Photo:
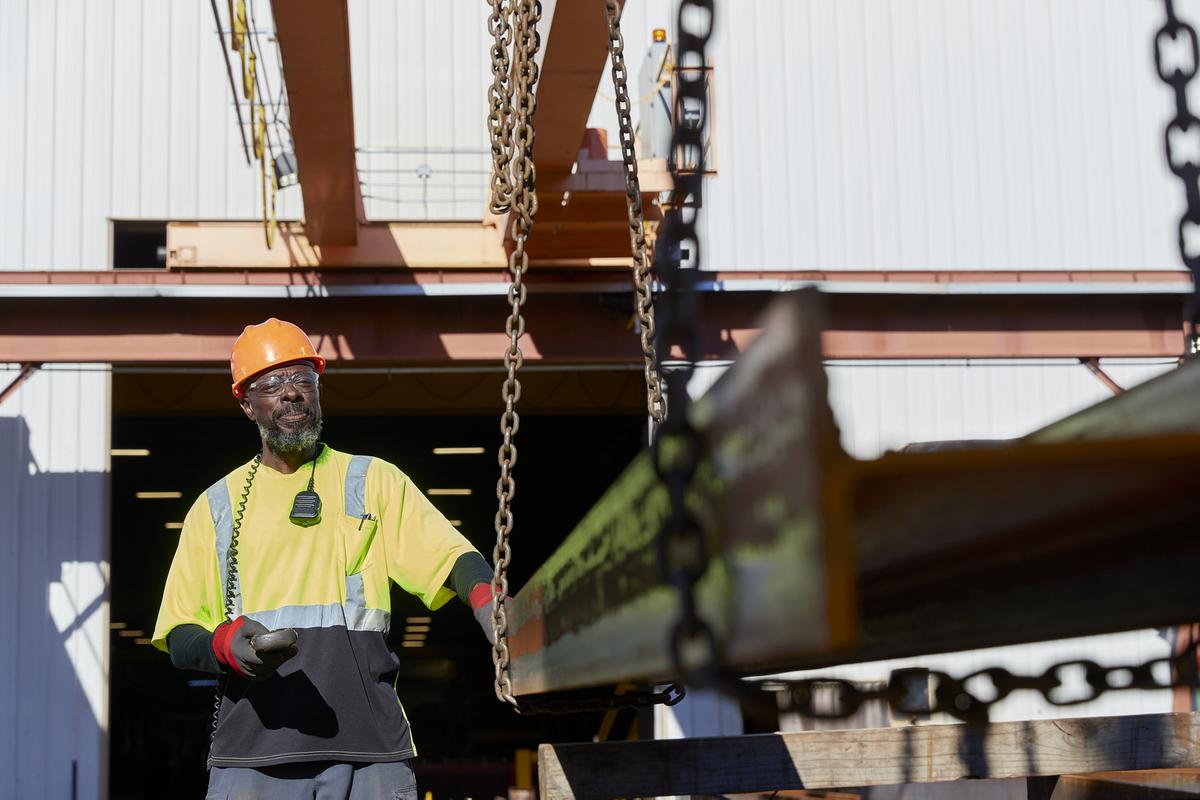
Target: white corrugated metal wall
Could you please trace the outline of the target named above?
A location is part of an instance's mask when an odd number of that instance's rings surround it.
[[[261,208],[258,168],[246,165],[216,26],[208,3],[197,0],[137,0],[101,2],[7,0],[0,4],[0,101],[11,117],[0,131],[0,269],[104,269],[110,264],[109,219],[257,219]],[[279,92],[278,74],[270,44],[262,37],[261,77]],[[299,189],[282,190],[278,214],[283,219],[300,215]],[[270,30],[270,3],[260,0],[253,5],[261,27]]]
[[[1173,95],[1157,80],[1151,55],[1152,34],[1162,22],[1159,5],[1115,0],[759,0],[753,3],[718,3],[717,31],[710,46],[714,75],[716,176],[707,183],[704,215],[706,267],[716,269],[1125,269],[1178,267],[1174,228],[1184,200],[1162,156],[1162,127],[1173,114]],[[634,78],[655,26],[675,30],[673,0],[628,0],[623,33]],[[589,124],[615,132],[611,83],[606,75]],[[1177,3],[1181,17],[1200,20],[1200,2]],[[1193,86],[1193,103],[1200,102],[1200,87]]]
[[[856,458],[873,458],[911,442],[957,439],[1015,438],[1111,396],[1111,392],[1079,362],[1067,359],[1017,360],[946,360],[928,361],[835,361],[829,363],[830,399],[841,428],[843,447]],[[1104,359],[1101,366],[1126,389],[1175,366],[1167,360],[1125,359]]]
[[[78,372],[68,365],[63,371],[37,373],[0,408],[0,621],[10,643],[0,650],[0,780],[0,798],[101,798],[107,795],[107,685],[109,617],[108,603],[109,375],[93,366]],[[16,373],[0,370],[0,382],[6,384]]]
[[[481,2],[428,3],[387,0],[352,0],[349,5],[356,142],[360,149],[358,160],[367,218],[417,220],[480,220],[486,200],[487,172],[491,165],[485,122],[487,110],[485,86],[490,85],[489,35],[484,24],[488,4]],[[418,169],[428,168],[427,178],[418,177]]]
[[[1160,134],[1172,100],[1154,76],[1149,44],[1160,13],[1153,4],[1119,2],[958,0],[761,0],[753,4],[722,4],[712,47],[717,175],[707,189],[707,264],[719,269],[860,268],[1135,268],[1175,266],[1173,222],[1183,201],[1163,163]],[[260,212],[257,170],[245,164],[216,28],[208,4],[194,0],[88,3],[11,1],[0,5],[0,96],[20,121],[0,128],[0,267],[100,268],[108,264],[108,218],[256,218]],[[362,147],[396,151],[360,155],[366,174],[371,218],[480,218],[482,206],[485,95],[488,73],[485,3],[350,1],[357,142]],[[629,0],[624,27],[634,75],[654,27],[674,28],[672,0]],[[262,76],[279,92],[268,1],[257,0]],[[615,131],[608,76],[604,76],[590,123]],[[281,192],[280,218],[300,215],[299,190]],[[424,162],[433,171],[423,196],[416,170]],[[1200,18],[1200,2],[1188,0],[1179,13]]]
[[[846,452],[857,459],[871,459],[914,442],[969,439],[1000,439],[1021,436],[1111,396],[1111,392],[1078,361],[1067,359],[973,359],[898,360],[835,360],[826,362],[830,401]],[[1174,368],[1177,362],[1169,359],[1103,358],[1100,366],[1123,388],[1128,389]],[[699,363],[688,388],[696,398],[710,389],[730,365],[724,361]]]

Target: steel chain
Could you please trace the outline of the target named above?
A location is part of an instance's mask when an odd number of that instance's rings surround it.
[[[513,87],[510,75],[511,66],[510,49],[512,45],[512,28],[509,19],[514,10],[508,0],[490,0],[491,13],[488,19],[488,31],[493,37],[491,56],[492,83],[488,90],[489,100],[488,128],[492,155],[491,187],[489,209],[492,214],[499,215],[508,211],[511,205],[514,188],[511,173],[511,166],[513,155]]]
[[[538,207],[533,149],[535,135],[532,120],[536,106],[535,88],[539,77],[535,57],[541,44],[537,28],[542,6],[534,0],[516,0],[513,7],[515,20],[512,26],[513,57],[516,79],[513,94],[511,160],[495,170],[511,180],[512,237],[515,246],[509,258],[510,285],[507,296],[511,311],[504,327],[510,342],[503,359],[507,373],[502,392],[505,408],[499,421],[503,439],[498,455],[500,474],[497,484],[496,544],[494,549],[493,610],[495,689],[498,698],[523,714],[541,713],[558,714],[606,711],[614,709],[678,703],[684,695],[683,687],[672,686],[663,691],[636,691],[618,695],[555,697],[525,699],[518,703],[512,691],[506,605],[500,600],[508,595],[507,571],[512,558],[509,539],[513,526],[512,502],[516,489],[513,469],[518,457],[514,439],[521,422],[516,407],[522,390],[517,374],[524,360],[519,341],[526,328],[522,310],[528,293],[523,280],[529,265],[525,248]],[[493,133],[493,154],[503,155],[503,130],[488,120]],[[494,187],[504,184],[493,173]],[[490,31],[497,27],[489,20]]]
[[[643,691],[629,692],[620,695],[610,694],[591,696],[572,696],[525,699],[521,701],[520,710],[524,713],[542,713],[556,715],[605,712],[627,708],[640,708],[658,705],[674,706],[680,702],[686,694],[683,687],[673,684],[662,691]]]
[[[618,0],[605,0],[605,11],[608,28],[608,47],[611,63],[611,73],[615,91],[615,106],[618,123],[625,183],[626,200],[633,268],[633,279],[636,311],[640,329],[640,341],[644,359],[644,375],[647,393],[647,410],[655,428],[664,420],[665,408],[661,387],[661,379],[654,345],[655,327],[651,275],[651,258],[647,244],[635,145],[635,133],[631,118],[632,104],[628,90],[628,74],[624,57],[624,44],[620,26],[621,6]]]
[[[1160,79],[1174,91],[1176,113],[1164,129],[1164,148],[1169,168],[1181,181],[1185,190],[1186,208],[1179,221],[1177,236],[1181,259],[1192,275],[1195,286],[1200,286],[1200,120],[1190,111],[1187,95],[1188,86],[1200,67],[1200,47],[1194,27],[1176,17],[1173,0],[1163,0],[1167,22],[1155,33],[1154,50],[1156,70]],[[1186,304],[1184,322],[1188,332],[1185,356],[1200,355],[1200,296],[1195,289]],[[1167,64],[1166,47],[1168,42],[1183,49],[1185,58],[1172,67]],[[1175,145],[1185,138],[1193,145],[1185,159],[1179,160]]]
[[[510,343],[504,355],[504,363],[507,373],[502,389],[504,409],[499,422],[503,438],[498,454],[500,473],[496,489],[498,508],[495,518],[496,544],[494,549],[493,610],[492,625],[494,636],[493,656],[496,696],[522,712],[512,692],[507,617],[504,599],[508,596],[507,570],[511,560],[510,536],[513,526],[512,502],[516,489],[513,469],[518,458],[514,439],[520,422],[516,407],[522,392],[518,372],[524,361],[519,342],[526,328],[522,310],[527,294],[523,279],[528,267],[526,244],[538,207],[533,157],[534,133],[532,121],[536,102],[534,92],[539,74],[535,58],[541,42],[536,28],[542,10],[537,0],[517,0],[514,8],[513,41],[516,82],[514,87],[515,111],[512,164],[504,167],[513,180],[511,233],[515,246],[509,257],[510,284],[507,295],[511,310],[504,327]]]
[[[664,580],[676,588],[681,615],[672,630],[669,645],[678,674],[688,684],[711,687],[719,682],[722,658],[715,632],[698,614],[694,588],[708,567],[709,550],[704,529],[686,504],[688,490],[702,458],[703,442],[689,419],[690,402],[687,388],[693,369],[691,360],[700,357],[695,280],[702,261],[696,225],[702,203],[703,139],[707,121],[706,46],[711,35],[714,15],[713,0],[681,0],[677,17],[676,89],[673,112],[672,152],[693,150],[698,167],[684,171],[678,158],[669,159],[673,188],[670,207],[666,212],[655,248],[653,269],[662,286],[658,297],[660,325],[655,345],[660,364],[668,357],[672,343],[681,345],[684,363],[668,375],[668,404],[666,417],[653,443],[653,461],[656,472],[668,490],[671,510],[658,535],[659,561]],[[692,265],[687,269],[682,264],[685,252]],[[701,67],[685,72],[682,67]]]
[[[916,716],[943,713],[967,723],[982,724],[988,721],[990,708],[1017,691],[1035,691],[1049,704],[1061,707],[1091,702],[1107,692],[1129,690],[1159,690],[1177,687],[1200,687],[1197,665],[1197,644],[1193,643],[1181,653],[1168,657],[1152,659],[1137,665],[1102,666],[1092,660],[1073,660],[1056,663],[1037,676],[1016,674],[1003,667],[989,667],[957,679],[942,671],[914,668],[893,671],[886,685],[867,684],[836,678],[815,678],[788,682],[764,681],[753,684],[760,690],[786,693],[781,709],[820,719],[842,719],[855,715],[867,702],[882,702],[899,715]],[[1064,673],[1071,669],[1082,670],[1087,691],[1072,696],[1064,695]]]

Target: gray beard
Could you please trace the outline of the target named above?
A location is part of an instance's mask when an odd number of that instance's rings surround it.
[[[293,455],[302,453],[316,445],[319,439],[322,427],[322,419],[316,416],[305,428],[292,432],[287,432],[274,427],[270,428],[261,424],[258,425],[259,432],[269,448],[280,455]]]

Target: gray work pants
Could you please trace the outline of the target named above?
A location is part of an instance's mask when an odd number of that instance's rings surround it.
[[[211,768],[206,800],[417,800],[416,780],[408,761],[363,764],[332,763],[328,762],[292,764],[260,768]]]

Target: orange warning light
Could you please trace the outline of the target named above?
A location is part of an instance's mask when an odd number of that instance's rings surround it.
[[[652,36],[654,42],[658,43],[665,42],[667,37],[667,33],[666,29],[660,28],[654,28]]]

